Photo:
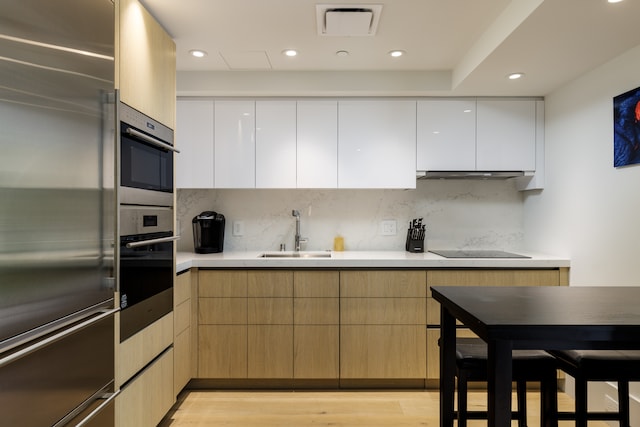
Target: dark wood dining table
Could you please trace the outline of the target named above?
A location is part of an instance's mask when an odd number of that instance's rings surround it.
[[[440,422],[442,427],[453,427],[454,416],[456,319],[488,343],[488,426],[493,427],[507,427],[511,425],[512,361],[512,349],[640,349],[640,287],[576,286],[489,287],[479,286],[433,286],[431,290],[433,298],[441,304],[440,385]],[[554,419],[548,418],[547,426],[555,425]]]

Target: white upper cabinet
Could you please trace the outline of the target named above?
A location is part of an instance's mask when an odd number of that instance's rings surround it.
[[[256,101],[256,159],[255,163],[256,175],[256,188],[296,188],[296,101]]]
[[[505,99],[487,100],[478,99],[477,104],[477,170],[506,171],[535,171],[536,167],[536,100],[509,100]]]
[[[476,99],[434,99],[432,100],[421,100],[417,102],[417,171],[473,171],[476,167]]]
[[[175,135],[175,144],[180,153],[176,155],[176,188],[214,188],[214,102],[210,100],[177,100],[177,127]]]
[[[345,100],[338,103],[339,112],[338,153],[338,188],[416,188],[416,101],[400,100]]]
[[[297,102],[297,188],[337,188],[338,129],[337,100],[304,100]]]
[[[438,99],[418,101],[417,171],[518,171],[531,172],[536,170],[536,144],[544,143],[537,136],[536,123],[543,119],[536,114],[536,100],[532,99]]]
[[[255,188],[256,182],[255,176],[256,158],[255,133],[255,101],[237,100],[215,100],[214,119],[215,188]]]

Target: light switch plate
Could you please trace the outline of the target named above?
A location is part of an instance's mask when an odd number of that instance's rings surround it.
[[[244,235],[245,226],[243,221],[234,221],[233,224],[232,230],[232,234],[233,236],[237,236],[239,237]]]
[[[396,235],[397,233],[397,225],[396,220],[383,220],[381,223],[381,235],[385,236],[389,236]]]

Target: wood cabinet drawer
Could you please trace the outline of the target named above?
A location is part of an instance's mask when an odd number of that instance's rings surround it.
[[[515,270],[504,269],[496,270],[431,270],[427,271],[428,296],[431,297],[430,286],[556,286],[560,284],[560,272],[556,269],[545,270],[537,269],[525,270],[521,269]]]
[[[247,298],[199,298],[198,317],[198,322],[200,325],[209,324],[226,324],[230,325],[237,324],[247,324]]]
[[[293,324],[293,298],[248,298],[247,302],[248,312],[248,324],[272,324],[289,325]]]
[[[340,273],[340,295],[342,298],[357,297],[393,297],[397,298],[420,297],[426,297],[426,271],[411,271],[405,270],[381,271],[375,270],[373,271],[344,271]]]
[[[341,324],[415,324],[426,325],[426,298],[342,298],[340,305],[340,320]]]
[[[339,298],[294,298],[294,324],[299,325],[305,324],[308,325],[335,325],[339,324]]]
[[[191,271],[187,271],[177,275],[174,287],[174,307],[176,307],[191,297]]]
[[[294,271],[294,298],[306,298],[339,297],[340,276],[338,271]]]
[[[199,281],[199,297],[247,297],[247,288],[248,272],[232,270],[226,271],[200,270],[198,279]]]
[[[188,300],[183,302],[174,309],[174,334],[177,335],[184,331],[186,329],[190,327],[191,317],[191,302],[192,301]]]
[[[250,271],[248,274],[248,297],[255,297],[270,298],[273,297],[293,297],[293,271]]]

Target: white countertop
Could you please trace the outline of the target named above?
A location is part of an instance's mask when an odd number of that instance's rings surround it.
[[[517,251],[521,255],[529,256],[532,258],[445,258],[430,252],[420,253],[410,253],[403,251],[357,251],[331,252],[331,257],[321,258],[263,258],[259,256],[267,251],[248,251],[244,252],[227,252],[212,254],[198,254],[191,252],[178,252],[176,271],[179,272],[193,267],[198,268],[549,268],[570,267],[570,259],[553,256]]]

